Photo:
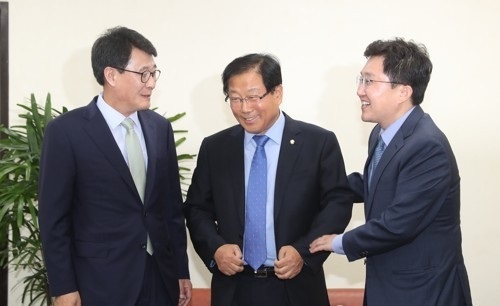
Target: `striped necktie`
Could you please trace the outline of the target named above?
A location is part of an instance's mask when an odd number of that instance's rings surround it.
[[[369,177],[369,187],[371,184],[371,180],[372,176],[375,171],[376,167],[377,167],[380,160],[385,149],[385,144],[381,136],[379,136],[377,145],[373,154],[370,166]]]

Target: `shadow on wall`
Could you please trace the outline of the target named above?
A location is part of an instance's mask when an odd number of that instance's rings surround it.
[[[332,288],[339,288],[343,287],[348,288],[363,288],[365,281],[365,271],[364,258],[350,263],[345,256],[332,253],[328,258],[323,265],[326,279],[327,279],[327,287]],[[346,230],[347,231],[365,223],[363,203],[354,203],[353,212],[351,220]]]
[[[319,114],[320,120],[326,122],[326,126],[335,132],[338,138],[342,151],[346,167],[346,173],[358,172],[362,173],[368,154],[368,137],[375,124],[361,121],[361,104],[357,92],[356,77],[363,66],[353,66],[332,67],[327,73],[323,79],[325,83],[325,90],[320,102],[320,108],[326,110]],[[365,223],[363,203],[355,203],[353,209],[353,214],[350,222],[346,230],[349,230]]]
[[[363,66],[339,66],[333,67],[324,75],[325,90],[318,104],[322,111],[318,113],[319,120],[323,123],[326,128],[334,131],[339,137],[339,141],[342,147],[346,148],[342,151],[350,151],[356,147],[361,146],[366,148],[368,136],[374,124],[361,121],[361,105],[359,97],[357,95],[357,90],[356,77]],[[363,162],[366,157],[366,149],[363,153]],[[363,165],[360,165],[361,169]]]
[[[318,117],[320,124],[334,132],[338,138],[345,162],[347,175],[353,172],[362,172],[367,156],[367,142],[369,134],[374,125],[373,123],[366,123],[361,120],[361,106],[359,98],[356,93],[357,89],[356,78],[363,66],[353,65],[349,66],[334,66],[321,78],[324,83],[324,93],[320,96]],[[364,287],[365,274],[364,259],[349,263],[345,256],[332,254],[324,264],[325,273],[329,287],[338,287],[339,278],[342,283],[341,287]],[[354,228],[365,223],[363,203],[355,203],[351,220],[346,231]]]
[[[190,102],[192,105],[193,112],[190,116],[200,133],[204,137],[208,136],[234,125],[238,123],[233,116],[229,104],[224,101],[225,97],[222,92],[222,87],[223,87],[220,75],[214,75],[204,79],[195,86],[190,98]]]
[[[97,82],[93,74],[91,63],[91,56],[89,48],[80,48],[73,53],[63,67],[62,78],[60,81],[64,90],[65,97],[67,97],[68,101],[56,101],[71,110],[78,107],[87,105],[91,100],[95,96],[102,91],[102,87]],[[74,95],[78,92],[78,96]]]
[[[211,281],[212,275],[202,261],[194,249],[191,241],[189,237],[189,231],[188,233],[188,248],[189,268],[191,275],[191,279],[193,283],[193,287],[204,288],[210,288]]]

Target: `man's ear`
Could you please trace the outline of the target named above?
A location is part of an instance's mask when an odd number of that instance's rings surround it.
[[[116,82],[116,77],[118,73],[119,72],[115,69],[111,67],[106,67],[104,70],[104,79],[105,83],[107,83],[111,86],[115,86]]]
[[[274,91],[273,89],[275,95],[281,99],[282,99],[283,95],[283,87],[280,83],[280,85],[277,85],[274,89]]]
[[[412,97],[413,91],[412,87],[409,85],[402,85],[400,90],[400,94],[401,102],[407,101],[411,101]]]

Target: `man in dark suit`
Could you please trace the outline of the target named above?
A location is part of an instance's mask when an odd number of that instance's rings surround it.
[[[461,247],[460,208],[460,179],[456,161],[447,138],[420,106],[432,71],[432,64],[424,46],[400,39],[385,41],[375,41],[368,46],[364,53],[368,59],[358,78],[358,95],[361,101],[362,121],[377,123],[369,138],[369,156],[364,168],[364,175],[353,173],[348,178],[356,202],[365,202],[366,224],[340,235],[331,235],[320,237],[311,244],[311,251],[332,250],[337,253],[346,255],[349,262],[366,257],[366,278],[365,305],[374,306],[472,305],[469,284]]]
[[[103,91],[86,106],[61,115],[47,124],[41,157],[39,195],[39,218],[44,258],[47,269],[51,293],[57,306],[78,305],[134,306],[138,305],[159,306],[187,305],[191,293],[186,248],[186,236],[175,144],[171,124],[163,117],[149,109],[151,95],[160,74],[154,61],[157,52],[152,43],[136,31],[122,27],[118,27],[109,30],[94,43],[92,50],[92,65],[94,74]],[[131,122],[131,131],[121,124],[125,121]],[[137,175],[133,167],[142,168],[142,175]],[[129,139],[137,140],[135,148],[129,145]],[[139,157],[136,163],[132,156]]]
[[[334,133],[313,125],[294,120],[280,110],[283,94],[280,64],[274,57],[262,54],[249,54],[232,61],[223,72],[223,90],[232,112],[239,124],[208,137],[202,143],[185,206],[188,227],[195,250],[212,273],[212,306],[265,306],[306,305],[325,306],[329,305],[322,265],[329,253],[310,254],[307,247],[318,234],[332,232],[341,233],[347,225],[351,215],[352,207],[342,154]],[[256,139],[262,137],[268,140],[264,146],[266,159],[264,163],[268,175],[262,182],[266,189],[261,196],[265,212],[258,218],[251,214],[254,193],[250,187]],[[259,251],[255,244],[250,244],[250,223],[262,221],[261,228],[265,233],[264,241],[257,239],[263,246],[263,259],[252,264],[250,253]]]

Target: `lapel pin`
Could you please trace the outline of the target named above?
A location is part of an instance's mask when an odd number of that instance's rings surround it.
[[[293,139],[292,140],[291,138],[290,143],[292,146],[295,142],[295,140]]]

